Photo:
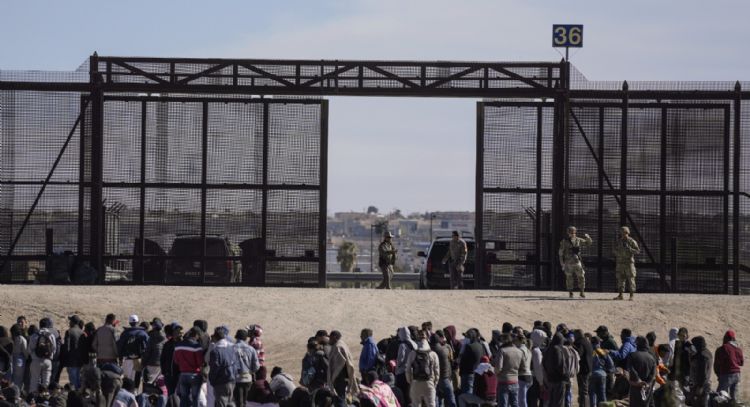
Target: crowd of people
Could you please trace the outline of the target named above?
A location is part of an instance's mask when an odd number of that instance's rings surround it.
[[[95,407],[252,407],[265,406],[298,407],[322,406],[399,407],[440,406],[555,407],[636,406],[683,406],[703,407],[738,404],[740,376],[744,358],[734,330],[727,330],[721,345],[711,353],[703,336],[690,337],[686,328],[672,329],[662,344],[653,331],[639,337],[628,328],[620,330],[619,341],[602,325],[592,333],[536,320],[529,330],[507,323],[492,331],[489,342],[475,327],[460,334],[454,325],[435,330],[430,322],[398,328],[395,334],[376,341],[372,329],[361,330],[362,350],[357,361],[340,332],[321,330],[309,338],[298,378],[274,366],[269,375],[260,325],[251,325],[232,334],[227,326],[217,326],[210,334],[205,320],[197,320],[187,329],[175,321],[165,325],[158,317],[146,322],[131,314],[123,330],[114,314],[109,314],[99,328],[73,314],[63,335],[50,318],[42,318],[36,326],[21,316],[9,330],[0,325],[0,406]],[[64,370],[68,380],[60,380]]]

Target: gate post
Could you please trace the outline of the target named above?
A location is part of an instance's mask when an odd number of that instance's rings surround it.
[[[477,102],[477,120],[476,158],[475,219],[475,259],[474,284],[475,288],[488,288],[491,278],[489,274],[485,277],[485,247],[483,233],[483,199],[484,177],[484,116],[485,106],[484,102]]]
[[[102,77],[99,72],[98,54],[94,53],[90,59],[90,73],[92,121],[91,142],[91,203],[90,208],[91,212],[90,223],[90,253],[92,260],[92,265],[98,273],[98,283],[104,283],[106,275],[103,259],[103,209],[102,205],[103,197],[103,104]]]
[[[551,221],[552,225],[551,236],[552,241],[550,246],[552,250],[550,261],[551,286],[553,290],[560,288],[562,282],[560,278],[561,270],[556,257],[557,247],[562,238],[566,226],[567,208],[565,185],[567,176],[566,171],[566,146],[568,127],[569,94],[568,73],[568,62],[561,61],[561,77],[555,98],[553,133],[552,172],[552,196]]]
[[[740,244],[740,230],[741,226],[740,217],[740,194],[741,140],[741,86],[738,80],[735,86],[733,139],[734,148],[733,155],[733,167],[734,171],[733,178],[733,240],[734,244],[733,249],[733,295],[740,295],[740,280],[739,282],[740,262],[739,252]]]

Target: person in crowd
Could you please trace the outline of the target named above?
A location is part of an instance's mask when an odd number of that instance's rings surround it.
[[[160,318],[153,318],[149,325],[151,329],[148,334],[147,345],[141,359],[143,367],[143,379],[144,383],[151,383],[161,375],[161,357],[163,349],[167,339],[163,332],[164,325]]]
[[[607,326],[601,325],[595,330],[596,335],[601,341],[601,349],[611,351],[616,351],[620,348],[617,343],[614,337],[611,335]]]
[[[453,354],[452,349],[448,344],[443,330],[437,330],[430,338],[430,346],[433,352],[437,355],[439,363],[439,376],[436,388],[437,407],[456,407],[456,402],[452,378]]]
[[[496,374],[489,357],[485,355],[480,358],[480,362],[475,369],[473,373],[475,376],[473,382],[472,393],[463,393],[459,396],[458,401],[459,407],[465,407],[468,405],[477,405],[494,404],[497,399],[497,393],[498,383]]]
[[[12,382],[19,390],[19,392],[24,390],[24,379],[27,368],[28,370],[27,359],[29,355],[28,346],[28,342],[23,333],[23,327],[17,323],[12,325],[10,331],[13,343],[12,356],[13,363]]]
[[[361,331],[360,337],[362,346],[359,361],[359,371],[363,378],[365,373],[371,370],[375,370],[377,361],[378,353],[377,345],[373,337],[373,333],[371,329],[366,328]]]
[[[519,407],[527,407],[528,393],[529,388],[533,385],[533,378],[531,369],[532,357],[528,340],[526,335],[523,330],[519,328],[517,329],[514,328],[513,341],[513,345],[523,352],[525,363],[521,365],[518,375],[519,382],[518,399]]]
[[[52,360],[57,349],[57,343],[54,334],[51,330],[51,320],[48,318],[42,318],[39,323],[39,331],[31,335],[29,342],[29,352],[31,356],[29,393],[35,393],[41,385],[48,389],[52,375]]]
[[[103,365],[109,363],[116,363],[118,358],[116,334],[115,325],[117,320],[115,314],[108,314],[105,318],[105,322],[103,326],[99,327],[95,332],[92,343],[92,348],[96,356],[98,365]]]
[[[50,380],[50,384],[55,384],[59,383],[60,378],[62,369],[61,357],[62,353],[62,336],[59,330],[55,328],[53,319],[49,318],[49,329],[52,333],[55,339],[55,345],[56,347],[53,355],[52,364],[51,376]]]
[[[261,326],[257,324],[248,325],[249,345],[255,349],[257,354],[260,366],[265,366],[266,355],[265,351],[261,337],[263,333],[263,330]]]
[[[255,407],[259,405],[270,403],[276,403],[277,401],[270,387],[270,385],[267,379],[267,371],[265,366],[260,366],[256,375],[256,379],[251,386],[248,396],[248,406]]]
[[[374,371],[369,371],[364,374],[360,386],[360,392],[358,398],[362,407],[402,407],[392,389],[393,388],[379,379],[377,373]]]
[[[160,361],[160,366],[161,374],[164,376],[169,396],[176,394],[180,375],[179,367],[174,364],[174,355],[177,343],[183,340],[182,326],[175,322],[165,326],[165,335],[167,339],[162,350]]]
[[[627,359],[629,355],[637,350],[635,340],[636,338],[632,335],[632,331],[627,328],[623,328],[620,335],[622,345],[619,350],[614,351],[610,351],[610,355],[615,363],[617,367],[625,367]]]
[[[270,387],[278,401],[281,402],[290,398],[296,387],[293,378],[280,367],[276,366],[272,369],[271,376]]]
[[[346,407],[348,397],[356,397],[358,390],[358,383],[355,376],[355,370],[352,353],[342,338],[342,334],[338,331],[333,330],[330,335],[330,340],[331,350],[328,356],[329,362],[328,379],[327,381],[329,388],[333,390],[337,400],[337,406]]]
[[[224,407],[233,406],[233,396],[238,366],[234,344],[228,340],[229,329],[223,325],[215,328],[212,336],[213,340],[205,357],[208,367],[208,379],[209,383],[213,389],[214,403],[214,407]]]
[[[724,335],[722,345],[716,349],[714,356],[714,364],[713,368],[718,380],[718,392],[724,391],[728,392],[732,401],[738,401],[737,397],[739,393],[738,389],[741,381],[741,369],[744,363],[744,358],[742,349],[738,343],[736,336],[735,331],[730,329]]]
[[[202,383],[201,371],[204,361],[204,352],[200,342],[201,330],[196,327],[192,327],[187,333],[183,339],[175,345],[173,360],[178,369],[179,375],[178,391],[177,392],[180,398],[180,407],[198,407],[198,398]]]
[[[406,365],[409,355],[416,350],[417,344],[411,337],[409,333],[408,327],[400,327],[397,331],[397,335],[399,343],[398,353],[396,363],[395,371],[396,385],[401,391],[407,404],[410,404],[409,391],[409,384],[406,378]]]
[[[628,354],[626,364],[626,369],[629,374],[630,389],[629,392],[630,407],[647,407],[652,397],[654,386],[657,364],[653,356],[649,351],[648,340],[642,336],[638,336],[635,341],[636,347],[636,351]]]
[[[123,377],[122,382],[122,386],[117,393],[115,397],[115,401],[112,406],[115,407],[139,407],[135,394],[136,392],[136,386],[134,381],[128,377]]]
[[[145,329],[139,325],[140,320],[138,316],[134,314],[129,316],[128,321],[129,327],[126,327],[117,341],[117,353],[121,358],[124,377],[128,378],[134,381],[135,388],[138,388],[140,384],[140,374],[143,368],[142,357],[146,350],[148,342],[149,336]]]
[[[415,351],[410,353],[407,359],[405,372],[407,381],[409,383],[410,397],[413,407],[422,407],[420,406],[432,407],[436,407],[436,391],[437,385],[440,375],[440,369],[439,360],[437,354],[431,350],[424,332],[420,332],[418,335],[417,347]]]
[[[494,363],[495,373],[497,377],[497,401],[498,407],[518,407],[519,379],[519,372],[526,369],[529,361],[525,358],[526,354],[513,344],[511,334],[507,333],[503,333],[500,338],[501,346],[500,350],[494,357]]]
[[[246,402],[253,380],[260,366],[256,350],[248,344],[248,333],[246,329],[241,329],[236,332],[235,337],[234,351],[237,359],[237,373],[234,392],[234,400],[235,406],[244,406]]]
[[[542,364],[544,372],[546,387],[548,394],[548,398],[547,407],[564,407],[566,390],[570,383],[570,379],[565,370],[565,363],[567,350],[565,349],[563,344],[565,340],[562,334],[558,332],[553,337],[548,347],[543,355]]]
[[[474,371],[479,364],[482,356],[489,356],[480,341],[477,330],[470,329],[465,333],[466,343],[460,351],[459,369],[461,385],[461,393],[474,393],[473,389]]]
[[[531,356],[530,360],[533,382],[527,393],[527,405],[530,407],[539,407],[543,404],[542,397],[542,392],[544,385],[544,370],[542,363],[544,350],[546,349],[547,333],[542,329],[541,323],[530,332],[531,350]]]
[[[596,405],[589,405],[589,383],[591,374],[593,367],[593,358],[594,352],[590,341],[584,335],[583,331],[579,329],[573,330],[574,340],[573,345],[579,356],[579,371],[577,376],[578,398],[578,407],[596,407]]]
[[[670,372],[668,376],[669,379],[677,382],[680,388],[684,387],[689,381],[689,377],[691,369],[690,362],[691,351],[693,350],[693,346],[689,338],[689,333],[687,327],[679,327],[677,334],[677,339],[674,346],[674,353],[672,357],[672,363],[669,368]]]
[[[80,368],[85,365],[83,341],[84,333],[81,327],[81,319],[76,314],[68,318],[69,322],[69,328],[65,333],[61,359],[62,365],[66,368],[70,384],[72,389],[76,390],[80,388]]]
[[[429,338],[433,335],[434,331],[433,330],[433,326],[431,321],[426,321],[421,324],[421,328],[422,330],[425,334],[429,342]]]
[[[330,342],[330,336],[326,330],[317,330],[315,337],[316,342],[320,345],[320,347],[327,356],[330,352],[331,347]]]
[[[607,352],[601,348],[601,340],[597,335],[591,339],[592,351],[592,361],[591,374],[589,378],[588,392],[589,400],[589,406],[596,407],[599,403],[607,401],[607,379],[610,375],[614,376],[615,367],[611,358]]]
[[[308,340],[307,351],[302,362],[302,369],[300,377],[300,384],[312,392],[326,385],[328,376],[329,363],[327,356],[322,347],[314,337]]]
[[[692,344],[695,350],[690,359],[690,376],[692,407],[708,407],[710,404],[709,394],[711,390],[711,379],[712,361],[713,357],[711,353],[707,348],[705,339],[701,336],[693,337]]]
[[[22,333],[23,336],[28,340],[30,336],[29,332],[28,332],[30,325],[27,318],[24,316],[18,316],[16,319],[16,323],[20,326]]]

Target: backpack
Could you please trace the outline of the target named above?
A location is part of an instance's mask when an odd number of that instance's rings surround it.
[[[131,333],[127,339],[123,347],[124,355],[129,358],[133,359],[140,358],[145,350],[143,345],[145,344],[144,340],[138,335]]]
[[[208,376],[210,384],[217,385],[226,384],[235,380],[235,362],[233,357],[233,349],[225,347],[215,347],[211,351],[210,355],[209,372]]]
[[[38,334],[37,344],[35,349],[35,353],[37,357],[44,359],[50,359],[53,354],[52,333],[46,330],[41,330]]]
[[[431,375],[430,358],[428,352],[417,351],[413,361],[411,365],[412,373],[414,379],[422,381],[426,381],[430,379]]]
[[[578,374],[579,366],[578,356],[574,349],[570,347],[566,346],[561,346],[562,350],[563,368],[563,376],[568,379],[573,378]]]

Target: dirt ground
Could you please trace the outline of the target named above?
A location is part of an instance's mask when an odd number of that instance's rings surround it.
[[[0,287],[0,325],[10,326],[18,315],[24,315],[34,322],[45,316],[53,318],[55,326],[62,329],[67,326],[66,316],[77,314],[85,320],[101,325],[105,314],[112,312],[123,322],[133,312],[145,320],[158,316],[166,323],[176,320],[185,326],[196,319],[207,319],[211,328],[226,323],[232,332],[253,323],[263,326],[267,366],[281,366],[298,380],[307,338],[320,329],[339,330],[357,358],[360,350],[359,335],[361,328],[372,328],[378,339],[394,334],[399,326],[417,325],[430,320],[437,329],[453,323],[461,332],[475,326],[487,337],[505,321],[529,328],[534,320],[545,320],[591,331],[603,323],[616,333],[625,326],[642,335],[653,330],[659,343],[666,343],[669,327],[687,326],[691,336],[704,335],[712,351],[721,344],[723,333],[730,328],[735,329],[740,343],[750,343],[750,296],[663,294],[637,295],[635,302],[612,301],[612,293],[590,293],[585,300],[567,300],[565,293],[504,291],[441,291],[350,289],[150,287],[121,287],[8,285]],[[744,373],[742,383],[743,400],[750,400],[750,374]]]

